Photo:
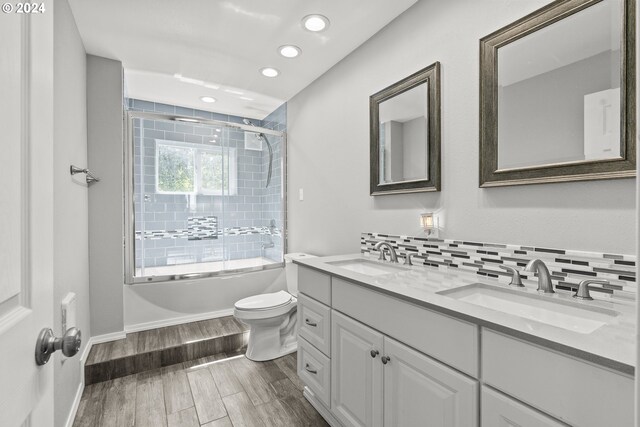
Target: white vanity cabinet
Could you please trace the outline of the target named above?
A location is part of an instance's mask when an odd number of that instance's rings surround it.
[[[384,337],[384,356],[390,360],[383,365],[384,375],[384,426],[412,427],[420,425],[438,427],[456,427],[477,426],[478,420],[477,396],[478,392],[478,382],[392,339]]]
[[[331,410],[344,426],[363,426],[411,427],[419,425],[458,427],[477,425],[477,382],[387,336],[333,310],[332,318],[331,399]]]
[[[382,426],[383,404],[383,366],[380,360],[383,353],[383,334],[333,310],[331,330],[332,339],[331,370],[331,410],[344,426],[377,427]]]
[[[528,427],[565,427],[566,425],[555,420],[535,410],[530,408],[519,402],[483,385],[481,396],[481,412],[482,416],[481,421],[481,426],[502,427],[524,426]]]
[[[583,427],[632,427],[634,384],[632,376],[568,355],[549,346],[535,344],[472,322],[419,305],[401,295],[386,292],[300,265],[299,333],[298,372],[306,386],[305,395],[332,427],[409,427],[418,426],[441,427],[558,427],[568,425]]]

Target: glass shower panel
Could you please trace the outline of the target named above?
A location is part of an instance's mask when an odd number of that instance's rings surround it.
[[[210,123],[187,123],[156,114],[133,119],[133,207],[135,215],[134,230],[134,281],[165,280],[186,275],[253,269],[283,262],[283,137],[242,129],[233,123],[226,125]]]
[[[261,206],[261,218],[263,226],[262,243],[262,257],[265,263],[280,263],[284,261],[283,256],[284,252],[283,241],[284,219],[283,204],[284,206],[283,153],[283,139],[281,136],[269,135],[265,135],[266,142],[270,143],[271,149],[271,157],[268,148],[263,152],[261,163],[263,175],[269,176],[269,169],[271,172],[268,186],[264,183]]]

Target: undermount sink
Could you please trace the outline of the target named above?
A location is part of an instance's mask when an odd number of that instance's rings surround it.
[[[390,264],[384,264],[381,262],[372,261],[364,259],[351,259],[347,260],[330,262],[328,264],[365,275],[374,276],[400,272],[401,271],[406,271],[406,269],[402,267]]]
[[[596,307],[586,307],[580,304],[543,295],[534,294],[519,290],[500,288],[478,283],[438,292],[437,293],[457,300],[535,321],[583,334],[588,334],[609,323],[619,314],[615,311]]]

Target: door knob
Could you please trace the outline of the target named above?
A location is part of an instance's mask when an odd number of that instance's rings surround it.
[[[35,351],[35,356],[36,364],[40,366],[46,364],[53,353],[58,350],[62,350],[62,352],[65,356],[70,357],[74,356],[79,351],[81,344],[81,332],[77,327],[69,328],[62,337],[55,337],[51,328],[46,328],[42,329],[37,339]]]

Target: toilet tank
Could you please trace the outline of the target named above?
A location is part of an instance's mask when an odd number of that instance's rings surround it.
[[[301,259],[314,257],[316,256],[304,253],[290,253],[284,255],[285,263],[286,283],[288,292],[296,297],[298,293],[298,265],[293,263],[293,260],[297,259]]]

